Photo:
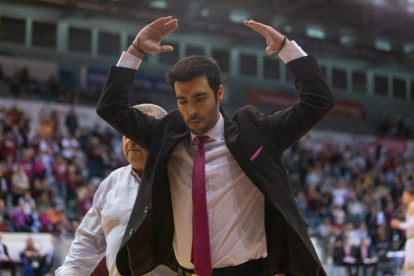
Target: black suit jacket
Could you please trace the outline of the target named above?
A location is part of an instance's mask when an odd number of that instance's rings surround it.
[[[240,108],[231,119],[222,108],[219,108],[224,119],[225,139],[227,147],[243,171],[265,196],[265,226],[268,254],[266,261],[266,271],[271,274],[282,273],[286,275],[326,275],[310,240],[306,226],[297,207],[287,174],[281,159],[282,153],[305,134],[330,111],[334,104],[332,95],[314,55],[293,60],[287,64],[300,97],[291,108],[268,115],[261,113],[251,106]],[[189,130],[178,110],[174,110],[160,120],[151,117],[130,106],[129,101],[134,82],[136,70],[111,66],[104,89],[97,107],[97,113],[114,128],[139,145],[149,150],[140,188],[117,258],[117,268],[122,275],[141,275],[150,271],[160,264],[164,264],[177,272],[178,266],[173,247],[174,222],[167,166],[174,147],[184,139],[191,136]],[[264,147],[254,161],[249,160],[260,147]]]
[[[333,254],[333,258],[334,262],[336,265],[341,265],[345,263],[343,261],[346,255],[344,246],[335,246]],[[358,262],[359,261],[361,254],[360,256],[360,251],[359,247],[355,246],[351,246],[351,256],[355,258]]]

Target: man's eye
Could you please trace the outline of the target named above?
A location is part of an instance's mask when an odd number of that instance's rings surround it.
[[[180,104],[184,104],[188,102],[186,101],[182,101],[184,102],[179,102]]]
[[[201,101],[205,99],[206,98],[197,98],[198,101]]]

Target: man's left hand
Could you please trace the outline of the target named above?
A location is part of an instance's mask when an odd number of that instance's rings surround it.
[[[244,24],[259,33],[263,35],[262,36],[266,38],[267,47],[265,51],[269,54],[276,52],[279,52],[285,46],[290,42],[287,38],[285,42],[282,46],[282,44],[284,39],[284,36],[270,26],[259,23],[252,20],[248,21],[244,21]]]

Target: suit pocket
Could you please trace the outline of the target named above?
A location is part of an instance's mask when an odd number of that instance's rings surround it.
[[[254,161],[261,151],[263,147],[262,145],[252,156],[250,159],[252,161]]]

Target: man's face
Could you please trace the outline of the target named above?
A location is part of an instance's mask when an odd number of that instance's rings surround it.
[[[404,204],[408,204],[413,200],[413,196],[409,193],[411,192],[405,191],[404,191],[403,195],[402,200]]]
[[[135,143],[126,137],[124,135],[122,140],[123,148],[123,152],[128,161],[131,165],[138,173],[141,177],[145,166],[146,159],[148,152]],[[150,116],[154,115],[150,112],[143,112],[146,114]]]
[[[204,74],[203,76],[198,76],[187,82],[175,82],[174,85],[178,107],[186,123],[193,134],[198,135],[202,135],[209,131],[217,123],[219,116],[219,105],[218,103],[222,101],[224,91],[223,86],[220,85],[217,95],[217,100],[214,93],[208,82],[207,78]]]

